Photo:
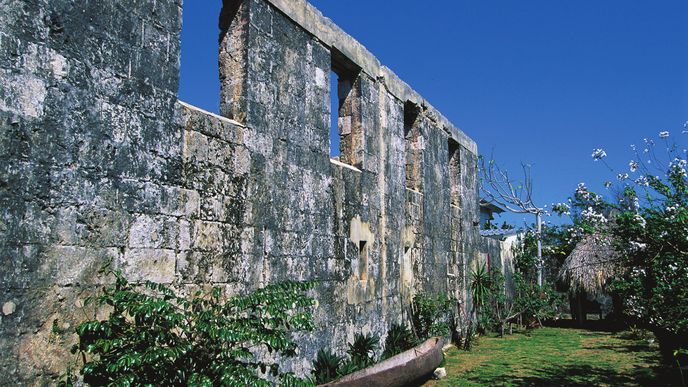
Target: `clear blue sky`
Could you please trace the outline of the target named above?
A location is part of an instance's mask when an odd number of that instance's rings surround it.
[[[680,137],[683,123],[688,120],[688,0],[526,0],[435,0],[421,1],[399,0],[316,0],[313,4],[361,43],[478,143],[480,153],[488,155],[493,151],[498,162],[515,172],[522,161],[532,164],[535,178],[535,196],[542,205],[564,200],[581,181],[600,191],[602,182],[614,179],[610,172],[590,157],[593,148],[605,148],[611,166],[625,171],[632,156],[629,145],[657,135],[660,130],[667,130],[682,143],[688,143]],[[221,0],[186,0],[184,6],[180,99],[211,111],[218,112],[219,88],[217,78],[217,17]],[[508,217],[511,222],[520,223],[524,217]]]

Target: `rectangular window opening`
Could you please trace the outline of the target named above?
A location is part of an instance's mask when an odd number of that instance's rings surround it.
[[[331,114],[330,125],[330,157],[333,159],[338,160],[341,152],[340,149],[339,118],[340,101],[339,96],[339,77],[335,71],[330,71],[330,110]]]
[[[366,241],[359,241],[359,280],[368,280],[368,249]]]
[[[460,145],[454,140],[450,138],[448,141],[449,185],[450,191],[450,204],[457,207],[461,207],[461,177],[460,154]]]
[[[405,164],[406,188],[422,192],[422,136],[418,123],[420,112],[420,107],[414,103],[407,101],[404,106],[404,129],[406,161]]]
[[[360,167],[362,163],[363,153],[363,132],[361,127],[359,82],[360,68],[338,51],[332,48],[332,61],[330,89],[331,107],[330,150],[330,157],[349,165]]]

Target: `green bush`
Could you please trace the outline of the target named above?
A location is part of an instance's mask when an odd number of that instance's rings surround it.
[[[354,364],[359,369],[363,369],[373,364],[376,362],[374,356],[376,351],[379,347],[379,336],[368,334],[365,335],[361,334],[355,334],[353,343],[349,343],[347,353],[350,358],[350,362]]]
[[[479,331],[491,330],[503,336],[508,323],[520,316],[529,325],[541,326],[543,320],[551,319],[556,317],[564,302],[564,296],[553,289],[551,285],[547,284],[540,286],[524,279],[524,275],[519,272],[513,273],[513,293],[506,289],[505,277],[498,268],[492,268],[489,273],[480,268],[473,273],[474,282],[472,284],[475,293],[480,293],[478,299],[474,294],[474,306],[476,310]]]
[[[281,385],[312,385],[312,381],[297,379],[293,373],[282,373],[276,363],[259,359],[254,354],[256,350],[264,349],[287,357],[295,355],[297,347],[290,339],[290,331],[313,329],[311,310],[315,301],[304,293],[314,287],[314,282],[287,282],[266,287],[246,295],[223,299],[220,289],[215,288],[208,294],[199,291],[189,299],[181,297],[164,285],[148,282],[143,287],[130,284],[120,273],[114,271],[116,281],[113,286],[104,288],[103,294],[97,299],[98,304],[110,306],[112,311],[105,321],[94,320],[81,323],[76,330],[80,343],[74,346],[73,352],[81,351],[85,362],[81,371],[85,383],[92,385],[182,385],[205,386],[221,385],[230,386],[271,386],[269,379],[279,380]]]
[[[556,291],[550,284],[546,283],[540,286],[532,282],[524,280],[520,273],[514,273],[515,301],[516,309],[519,310],[523,320],[528,325],[533,325],[542,326],[542,321],[554,319],[558,317],[565,302],[565,295]]]
[[[470,287],[473,304],[474,309],[478,323],[478,330],[481,331],[493,324],[491,313],[482,313],[482,309],[491,301],[490,296],[495,294],[493,281],[489,273],[484,265],[480,264],[471,274],[470,279]]]
[[[388,332],[385,342],[385,349],[382,355],[382,359],[387,359],[412,348],[417,345],[417,341],[410,329],[403,325],[394,323]]]
[[[312,374],[317,384],[324,384],[334,380],[339,377],[340,368],[344,362],[344,358],[336,354],[329,349],[321,349],[317,354],[316,360],[313,364]]]
[[[449,328],[447,315],[451,300],[443,295],[433,298],[422,293],[418,293],[414,297],[412,304],[412,322],[417,338],[422,341],[434,336],[447,336],[449,333]]]
[[[350,358],[346,359],[337,355],[329,349],[321,349],[318,353],[316,359],[313,364],[312,374],[318,384],[324,384],[352,373],[368,367],[376,363],[374,355],[379,346],[379,337],[372,335],[355,334],[353,343],[349,343],[347,353]]]

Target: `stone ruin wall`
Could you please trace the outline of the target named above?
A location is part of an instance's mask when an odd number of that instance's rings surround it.
[[[315,332],[299,336],[302,359],[287,365],[306,372],[316,351],[325,345],[342,349],[355,332],[372,332],[384,336],[391,323],[406,320],[409,300],[415,292],[450,293],[466,308],[465,268],[479,252],[476,145],[366,50],[306,2],[299,0],[226,0],[221,22],[220,63],[221,117],[177,101],[182,0],[72,1],[26,0],[0,3],[0,251],[0,352],[0,369],[6,382],[16,384],[51,383],[73,357],[67,350],[75,342],[74,325],[95,313],[83,300],[110,280],[96,273],[108,260],[133,281],[148,280],[173,284],[181,290],[214,283],[233,293],[287,279],[319,279]],[[340,111],[342,154],[339,160],[329,160],[330,72],[337,70],[344,94]]]
[[[515,257],[516,249],[522,242],[523,234],[519,233],[500,238],[481,236],[480,241],[480,254],[477,259],[473,261],[473,267],[468,268],[469,271],[474,270],[476,266],[481,264],[485,266],[488,271],[494,268],[498,269],[504,276],[506,293],[510,295],[514,295],[515,291],[514,275],[515,271]]]

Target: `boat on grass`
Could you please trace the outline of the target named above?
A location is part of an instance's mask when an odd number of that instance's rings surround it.
[[[433,337],[415,347],[372,366],[345,376],[335,381],[319,386],[324,387],[352,387],[356,386],[371,387],[393,387],[416,386],[425,381],[441,363],[443,359],[443,349],[444,340],[439,337]]]

